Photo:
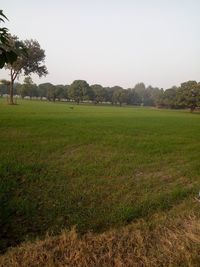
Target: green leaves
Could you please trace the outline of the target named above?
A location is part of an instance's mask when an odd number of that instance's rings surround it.
[[[90,88],[88,83],[86,81],[82,80],[75,80],[71,85],[69,89],[69,94],[72,99],[77,102],[77,104],[81,101],[83,101],[84,97],[87,96],[88,93]]]
[[[0,68],[3,68],[6,63],[8,63],[13,64],[17,59],[17,53],[16,53],[12,50],[10,46],[9,41],[10,40],[8,30],[7,28],[3,27],[4,28],[0,28]],[[4,15],[2,10],[0,10],[0,22],[5,22],[5,19],[8,20],[6,16]]]
[[[199,84],[195,81],[189,81],[181,84],[181,86],[178,91],[177,94],[178,103],[184,107],[189,107],[192,113],[196,108],[200,106],[200,84]]]
[[[1,48],[0,51],[3,53],[0,56],[0,68],[3,68],[6,62],[7,63],[13,64],[17,59],[17,54],[11,50],[9,51],[4,50],[6,49]]]

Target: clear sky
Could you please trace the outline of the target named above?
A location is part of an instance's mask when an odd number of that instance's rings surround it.
[[[138,82],[143,82],[147,85],[158,86],[165,89],[188,80],[195,80],[200,81],[200,0],[56,0],[1,0],[0,9],[2,9],[9,19],[5,26],[9,28],[11,33],[16,35],[21,39],[37,39],[41,46],[46,52],[46,65],[50,74],[45,78],[39,78],[32,76],[36,83],[49,82],[56,84],[69,84],[76,79],[85,79],[90,84],[98,83],[107,86],[121,85],[125,88],[132,87]],[[0,70],[0,78],[6,78],[6,71]]]

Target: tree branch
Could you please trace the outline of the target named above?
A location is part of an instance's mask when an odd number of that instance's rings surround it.
[[[19,73],[19,71],[17,71],[13,73],[13,81],[14,81]]]

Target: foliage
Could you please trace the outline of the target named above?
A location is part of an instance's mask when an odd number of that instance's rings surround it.
[[[126,101],[126,91],[122,88],[118,86],[116,86],[112,89],[114,89],[114,91],[112,99],[114,103],[119,103],[121,107],[122,103],[125,103]]]
[[[55,88],[55,92],[56,100],[57,98],[60,102],[61,99],[68,99],[68,95],[66,86],[62,85],[56,85]]]
[[[30,76],[26,77],[25,76],[24,83],[22,85],[18,85],[17,87],[17,91],[19,95],[21,95],[22,98],[26,97],[24,96],[29,96],[30,98],[35,97],[39,96],[38,95],[37,85],[33,83],[33,82]]]
[[[40,47],[39,43],[35,40],[30,39],[32,40],[19,41],[17,37],[15,36],[10,38],[10,45],[14,51],[18,54],[18,57],[16,61],[12,64],[7,64],[6,68],[10,70],[10,78],[11,76],[10,85],[10,103],[13,104],[13,85],[16,78],[21,74],[27,76],[33,73],[38,75],[40,77],[47,75],[48,72],[46,66],[43,64],[45,59],[45,54],[44,50]]]
[[[48,98],[49,92],[48,94],[49,88],[51,88],[53,85],[50,83],[41,83],[43,84],[39,84],[38,88],[38,92],[40,99],[44,98]]]
[[[50,101],[74,101],[79,104],[81,102],[92,102],[96,104],[103,103],[120,105],[149,106],[161,108],[171,108],[173,109],[188,108],[192,111],[200,107],[200,83],[193,81],[182,83],[180,87],[173,86],[165,90],[161,88],[149,86],[146,87],[143,83],[138,83],[132,88],[125,89],[119,86],[108,87],[104,87],[99,84],[89,85],[86,81],[80,80],[76,80],[70,85],[62,85],[64,84],[55,85],[51,83],[43,83],[38,85],[34,84],[31,85],[24,90],[18,85],[13,84],[14,88],[18,88],[17,93],[23,97],[26,96],[49,100]],[[0,84],[0,95],[6,94],[6,87],[4,84]],[[21,93],[23,90],[23,96]]]
[[[4,27],[0,27],[0,69],[3,68],[6,63],[13,64],[17,59],[18,54],[17,56],[16,50],[15,52],[10,45],[10,37],[8,29]],[[0,10],[0,23],[5,22],[5,19],[8,20],[6,16],[4,14],[2,10]]]
[[[43,63],[45,59],[45,53],[43,49],[41,49],[39,43],[35,40],[30,39],[32,40],[19,41],[18,37],[15,36],[14,35],[10,41],[10,44],[12,47],[19,55],[18,59],[12,65],[8,64],[7,67],[9,69],[13,72],[12,79],[15,80],[18,75],[22,74],[26,76],[30,75],[32,73],[36,74],[40,77],[41,77],[48,74],[46,67]],[[25,51],[21,49],[20,50],[19,43],[25,48]]]
[[[200,107],[200,84],[199,84],[195,81],[187,81],[189,82],[182,83],[177,93],[177,98],[179,105],[183,106],[181,107],[189,107],[192,113],[197,107]]]
[[[88,94],[89,96],[90,89],[89,85],[86,81],[82,80],[76,80],[70,85],[69,92],[69,96],[78,104],[85,99]]]
[[[98,84],[93,84],[95,85],[91,85],[91,89],[93,92],[93,100],[95,104],[101,103],[105,101],[106,101],[106,92],[105,88],[102,88],[104,87]]]
[[[164,91],[163,94],[163,104],[165,107],[172,108],[176,108],[177,106],[177,92],[178,88],[174,86],[174,87],[171,88]]]

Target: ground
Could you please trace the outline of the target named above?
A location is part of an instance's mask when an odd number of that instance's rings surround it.
[[[10,106],[0,99],[0,214],[0,226],[3,230],[0,234],[0,248],[3,253],[8,247],[18,245],[21,241],[34,240],[38,237],[43,238],[47,232],[57,234],[76,225],[76,231],[81,235],[90,231],[97,233],[119,228],[142,219],[148,222],[151,217],[160,214],[176,218],[180,216],[193,214],[198,217],[199,203],[195,199],[200,189],[199,175],[200,171],[200,114],[196,113],[192,114],[186,110],[162,110],[153,108],[76,105],[71,109],[72,104],[34,101],[19,101],[18,105]]]

